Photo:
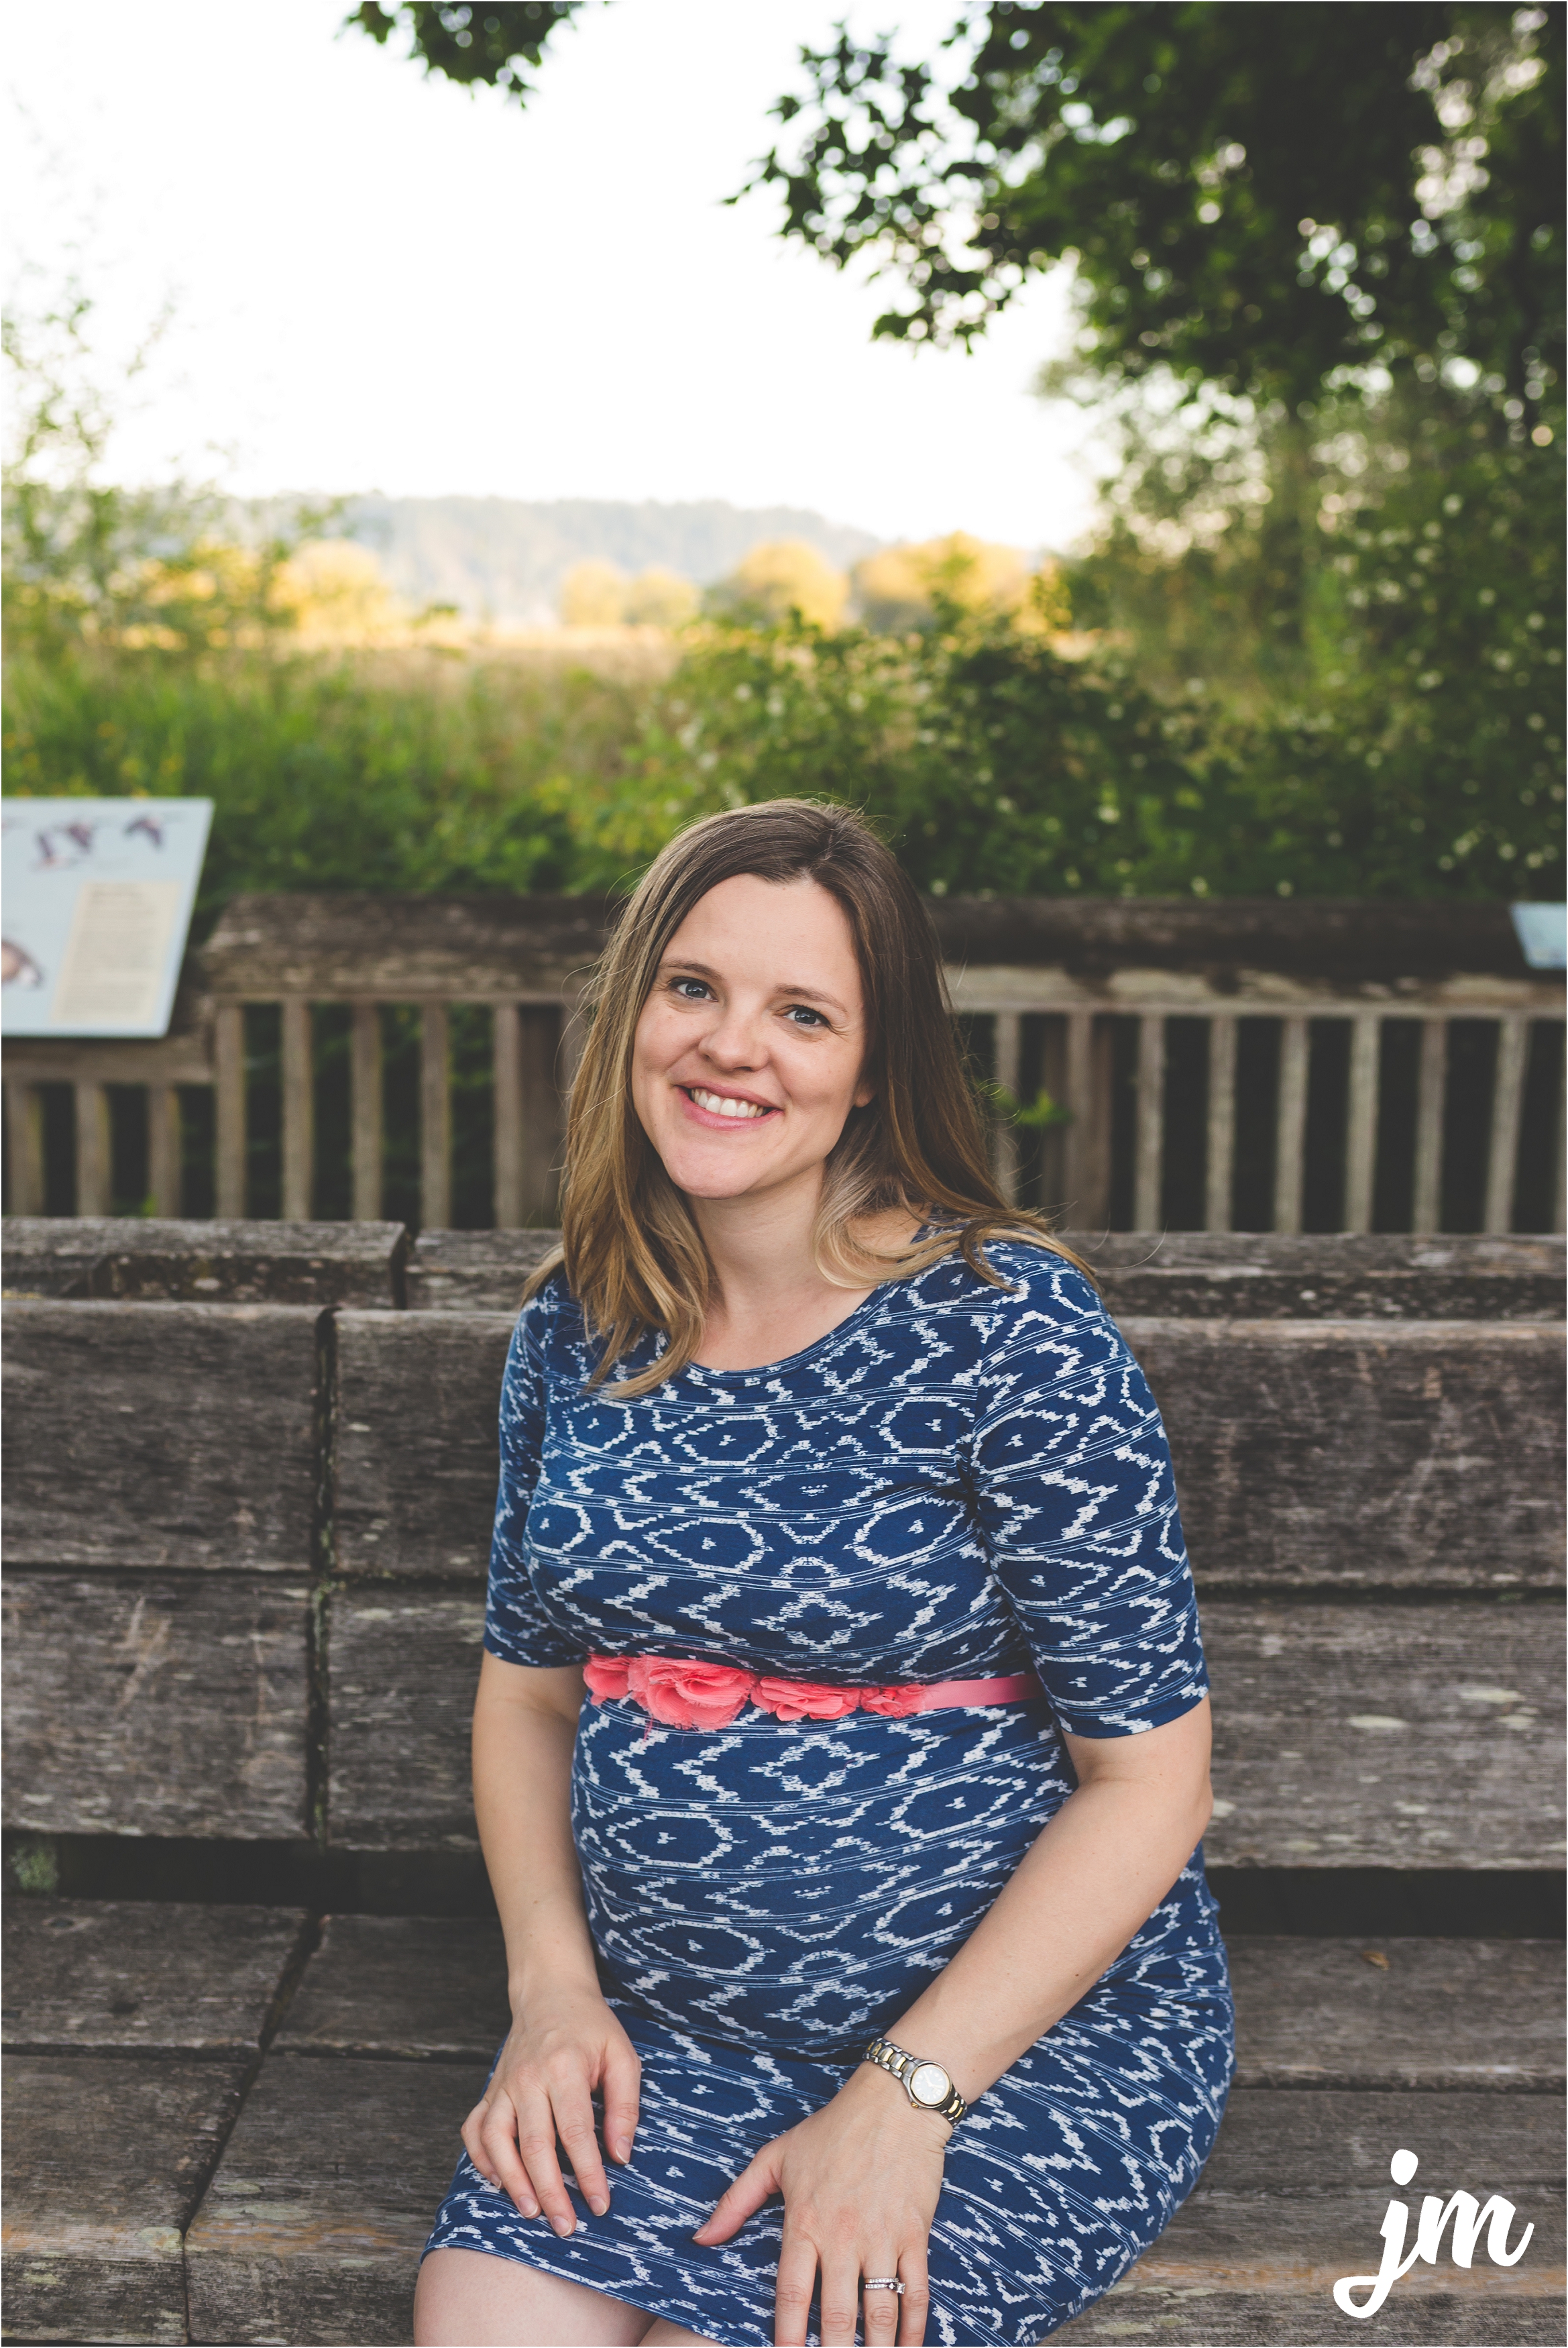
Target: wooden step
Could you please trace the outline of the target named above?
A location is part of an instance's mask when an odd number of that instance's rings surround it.
[[[1372,2338],[1430,2348],[1497,2348],[1500,2343],[1553,2348],[1563,2336],[1563,2101],[1558,2096],[1317,2091],[1234,2089],[1217,2143],[1194,2193],[1159,2240],[1097,2304],[1050,2336],[1055,2343],[1174,2343],[1174,2348],[1311,2348]],[[1511,2269],[1492,2266],[1481,2248],[1470,2269],[1423,2263],[1395,2285],[1388,2303],[1368,2323],[1340,2313],[1331,2295],[1337,2279],[1376,2271],[1382,2251],[1378,2230],[1390,2199],[1403,2199],[1414,2211],[1426,2191],[1447,2196],[1458,2189],[1508,2198],[1519,2210],[1509,2238],[1516,2245],[1527,2222],[1537,2230],[1522,2260]],[[1405,2147],[1420,2160],[1414,2182],[1401,2192],[1389,2178],[1389,2159]]]
[[[458,2128],[481,2093],[487,2066],[470,2063],[388,2061],[277,2053],[267,2058],[186,2240],[190,2338],[205,2343],[272,2341],[385,2344],[408,2342],[418,2258],[460,2152]]]
[[[1125,1323],[1168,1424],[1187,1537],[1199,1587],[1475,1588],[1562,1586],[1563,1328],[1538,1323],[1144,1320]],[[338,1317],[337,1557],[343,1574],[482,1580],[487,1558],[497,1478],[496,1406],[514,1313],[343,1313]]]
[[[409,1247],[409,1234],[402,1223],[113,1218],[5,1217],[3,1228],[3,1280],[6,1297],[340,1305],[399,1306],[404,1303],[404,1268]]]
[[[306,1919],[301,1910],[196,1903],[107,1901],[12,1897],[4,1923],[5,1976],[4,2042],[7,2048],[34,2051],[256,2054],[265,2027],[304,1952]]]

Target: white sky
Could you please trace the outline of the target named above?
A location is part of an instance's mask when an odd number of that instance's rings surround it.
[[[868,327],[891,291],[851,281],[773,235],[777,203],[763,195],[722,208],[773,135],[769,102],[800,82],[798,45],[825,43],[845,0],[609,0],[554,36],[526,112],[485,91],[471,97],[340,26],[347,0],[77,0],[9,12],[11,252],[51,275],[73,244],[110,339],[128,344],[171,295],[178,322],[119,448],[122,475],[217,471],[240,493],[304,489],[796,503],[891,538],[962,528],[1022,546],[1063,546],[1083,526],[1092,497],[1071,455],[1085,428],[1074,413],[1045,409],[1027,389],[1037,366],[1063,346],[1061,285],[1035,284],[972,355],[872,345]],[[851,0],[851,26],[863,32],[899,23],[913,53],[932,55],[958,0]]]

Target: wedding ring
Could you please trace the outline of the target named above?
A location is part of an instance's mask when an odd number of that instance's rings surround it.
[[[863,2279],[862,2291],[877,2290],[890,2291],[900,2296],[904,2295],[905,2286],[897,2277]]]

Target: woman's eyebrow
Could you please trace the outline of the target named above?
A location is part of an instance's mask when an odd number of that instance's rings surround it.
[[[848,1016],[847,1006],[829,993],[808,984],[784,982],[772,990],[776,996],[784,996],[825,1004]],[[669,956],[660,964],[662,971],[679,970],[712,981],[719,980],[721,974],[711,966],[694,958]]]

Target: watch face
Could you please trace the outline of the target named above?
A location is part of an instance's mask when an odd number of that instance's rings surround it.
[[[942,2067],[933,2063],[922,2063],[916,2067],[908,2078],[908,2092],[913,2101],[921,2106],[934,2108],[943,2103],[951,2092],[952,2084],[948,2075]]]

